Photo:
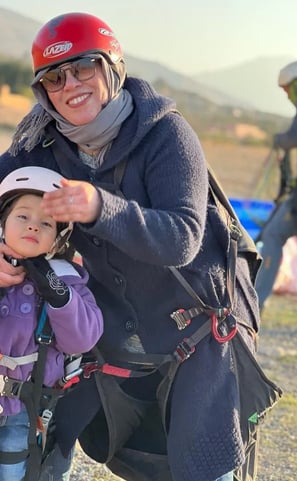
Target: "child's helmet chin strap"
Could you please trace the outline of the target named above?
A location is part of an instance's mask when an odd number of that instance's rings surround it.
[[[62,253],[71,235],[73,228],[73,222],[69,222],[69,223],[66,228],[65,228],[61,231],[60,231],[46,256],[44,257],[48,260],[50,260],[54,255],[58,253]]]

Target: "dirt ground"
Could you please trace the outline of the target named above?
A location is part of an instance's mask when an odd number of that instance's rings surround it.
[[[230,143],[221,143],[209,141],[203,141],[201,142],[207,161],[214,170],[224,189],[229,197],[250,198],[274,198],[276,192],[269,192],[268,186],[269,178],[265,175],[265,182],[263,185],[263,176],[266,172],[272,175],[276,171],[271,169],[277,167],[276,154],[267,147],[261,146],[235,145]],[[275,185],[270,188],[275,190]]]

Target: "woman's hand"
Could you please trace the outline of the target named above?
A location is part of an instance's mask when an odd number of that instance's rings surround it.
[[[42,207],[48,215],[52,216],[57,222],[71,222],[89,223],[93,222],[100,217],[101,207],[101,198],[97,189],[90,183],[83,181],[71,180],[63,179],[61,182],[62,188],[51,192],[46,192],[43,196]]]
[[[25,269],[21,266],[15,266],[7,259],[11,258],[16,259],[22,257],[17,254],[10,248],[6,245],[1,243],[0,246],[0,287],[10,287],[14,285],[20,284],[24,280],[25,276]]]

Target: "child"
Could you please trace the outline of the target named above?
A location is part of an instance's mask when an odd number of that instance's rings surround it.
[[[86,286],[88,274],[81,266],[68,262],[65,258],[67,251],[67,242],[72,230],[72,223],[66,224],[57,223],[52,217],[44,213],[41,204],[43,193],[58,189],[62,178],[58,173],[42,167],[24,167],[11,172],[0,184],[0,216],[3,242],[8,245],[17,256],[11,259],[13,265],[19,264],[23,266],[26,274],[22,283],[4,290],[0,303],[0,447],[1,454],[0,475],[1,481],[21,481],[28,473],[29,469],[26,457],[32,462],[32,458],[29,447],[32,442],[32,409],[35,420],[41,412],[40,403],[43,397],[43,390],[57,385],[64,375],[64,353],[71,355],[90,350],[102,335],[103,325],[102,315],[92,294]],[[44,348],[44,373],[40,373],[35,362],[38,356],[40,364]],[[47,318],[49,322],[40,327],[39,319]],[[36,425],[33,420],[33,436],[36,442]],[[33,472],[38,473],[38,467],[34,466]],[[32,472],[27,479],[34,479]]]

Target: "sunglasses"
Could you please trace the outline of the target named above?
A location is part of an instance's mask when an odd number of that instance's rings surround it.
[[[82,58],[76,61],[59,68],[52,69],[47,72],[41,77],[40,81],[47,92],[51,93],[60,91],[64,88],[66,81],[66,71],[69,69],[73,77],[80,81],[85,81],[90,79],[95,76],[96,68],[96,59],[89,58],[85,57],[87,58]]]

